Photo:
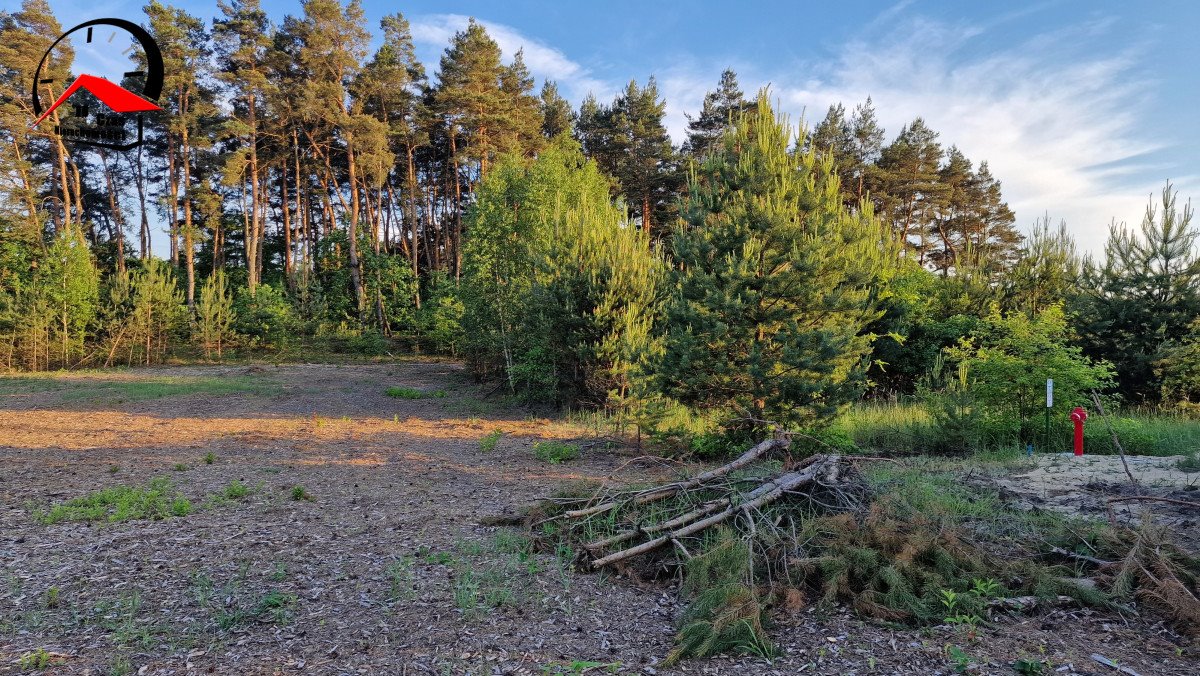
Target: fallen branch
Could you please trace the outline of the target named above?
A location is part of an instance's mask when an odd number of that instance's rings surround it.
[[[1140,501],[1162,502],[1200,509],[1200,503],[1169,498],[1153,496],[1128,496],[1124,497],[1110,498],[1107,502],[1110,504],[1119,502]]]
[[[1133,485],[1137,486],[1139,483],[1132,473],[1128,465],[1125,453],[1113,428],[1105,411],[1099,396],[1094,389],[1091,393],[1092,399],[1106,426],[1119,453],[1124,470]]]

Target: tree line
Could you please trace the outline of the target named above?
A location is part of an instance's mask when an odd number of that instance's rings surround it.
[[[849,111],[836,104],[812,130],[794,127],[772,109],[768,94],[747,98],[729,70],[689,120],[685,143],[674,145],[663,123],[665,105],[654,80],[632,81],[608,103],[589,95],[576,110],[549,80],[538,91],[520,52],[507,56],[474,19],[450,40],[433,74],[417,59],[408,22],[398,13],[382,19],[377,50],[358,1],[310,0],[276,24],[255,0],[222,0],[216,17],[198,17],[155,0],[145,6],[143,22],[161,46],[166,72],[160,114],[142,147],[125,152],[71,146],[49,124],[32,129],[27,87],[46,48],[63,30],[44,0],[24,0],[20,10],[0,14],[0,364],[8,368],[40,369],[156,362],[178,353],[219,358],[226,349],[275,348],[302,339],[373,354],[394,345],[466,355],[478,376],[501,378],[512,392],[534,399],[600,407],[650,419],[676,403],[741,419],[819,422],[864,392],[877,396],[916,392],[942,360],[993,349],[1018,315],[1054,334],[1052,343],[1078,350],[1074,361],[1113,370],[1105,388],[1133,404],[1194,403],[1200,396],[1194,356],[1200,341],[1200,271],[1190,210],[1169,187],[1140,228],[1114,227],[1102,258],[1080,256],[1068,231],[1044,219],[1027,239],[1018,232],[997,178],[917,118],[888,140],[869,98]],[[70,82],[68,63],[50,63],[56,82]]]

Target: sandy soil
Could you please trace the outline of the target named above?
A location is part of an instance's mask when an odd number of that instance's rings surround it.
[[[572,572],[558,557],[521,551],[518,531],[484,525],[578,481],[644,481],[665,475],[663,464],[633,461],[633,451],[590,449],[576,462],[553,466],[534,459],[530,448],[537,439],[580,439],[584,431],[488,400],[453,364],[404,363],[395,365],[177,368],[78,375],[0,390],[0,673],[22,673],[21,657],[41,648],[49,654],[54,674],[488,674],[625,673],[668,674],[952,674],[946,644],[960,645],[973,660],[971,673],[1012,673],[1011,661],[1023,657],[1047,658],[1061,673],[1118,673],[1089,659],[1097,652],[1142,675],[1200,673],[1196,660],[1179,656],[1177,637],[1152,619],[1123,619],[1072,608],[998,619],[974,642],[949,628],[894,630],[840,613],[821,615],[810,609],[776,618],[771,632],[783,655],[773,661],[722,657],[667,669],[658,665],[670,648],[680,607],[673,588]],[[39,524],[32,511],[110,486],[138,485],[167,476],[198,510],[186,517],[110,524]],[[138,400],[105,385],[165,377],[254,381],[253,391],[216,395],[199,393]],[[406,401],[383,395],[390,385],[446,395]],[[213,499],[234,478],[255,489],[241,500]],[[479,440],[496,429],[504,433],[494,452],[481,453]],[[293,487],[302,485],[312,500],[291,500]]]

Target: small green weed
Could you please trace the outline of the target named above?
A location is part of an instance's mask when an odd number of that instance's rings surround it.
[[[190,468],[186,464],[178,463],[173,466],[173,471],[180,472],[186,471]]]
[[[310,501],[314,498],[306,490],[303,486],[297,485],[291,489],[290,496],[291,500],[296,501]]]
[[[503,436],[503,432],[499,430],[495,430],[481,438],[479,442],[479,449],[481,453],[490,453],[496,448],[498,443]]]
[[[56,586],[52,586],[47,589],[44,601],[44,604],[47,609],[54,609],[59,607],[61,602],[60,595],[60,589]]]
[[[203,457],[204,464],[209,465],[213,465],[216,460],[216,454],[210,451]]]
[[[38,648],[37,650],[23,654],[18,661],[18,666],[23,670],[33,671],[38,670],[44,670],[56,664],[57,660],[49,653],[42,648]]]
[[[410,400],[415,400],[424,398],[426,396],[424,392],[413,388],[405,387],[390,387],[386,389],[385,393],[388,397]]]
[[[119,472],[121,468],[117,465],[111,465],[107,470],[109,474],[115,474]]]
[[[394,601],[412,597],[415,592],[414,558],[410,556],[405,556],[389,564],[385,572],[390,584],[388,599]]]
[[[974,661],[969,655],[958,646],[947,644],[945,649],[947,657],[949,658],[954,668],[957,673],[966,673]]]
[[[534,453],[537,458],[550,464],[557,464],[576,459],[581,455],[578,446],[555,441],[541,441],[534,443],[533,448]]]
[[[1015,661],[1012,666],[1015,672],[1023,676],[1041,676],[1047,673],[1051,665],[1041,660],[1023,658]]]

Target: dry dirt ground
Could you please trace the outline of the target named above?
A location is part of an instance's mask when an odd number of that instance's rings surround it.
[[[681,607],[672,588],[570,571],[565,554],[529,553],[516,529],[484,525],[578,481],[644,481],[678,469],[634,460],[634,451],[590,447],[578,461],[553,466],[535,459],[530,447],[540,439],[581,439],[587,432],[485,397],[453,363],[399,363],[385,365],[171,368],[76,374],[29,380],[0,380],[0,674],[29,672],[37,654],[52,674],[582,674],[953,674],[945,646],[959,644],[971,659],[970,673],[1009,674],[1017,658],[1047,659],[1057,673],[1122,673],[1091,660],[1093,652],[1116,660],[1129,674],[1197,674],[1200,664],[1178,651],[1175,636],[1154,620],[1106,616],[1089,610],[1063,609],[998,619],[971,642],[951,628],[895,629],[812,608],[776,618],[770,631],[782,655],[774,660],[723,657],[663,668]],[[194,506],[191,515],[157,521],[41,524],[34,517],[37,510],[108,487],[142,485],[165,476]],[[413,400],[389,398],[384,390],[396,386],[419,389],[429,396]],[[252,489],[244,497],[219,497],[233,479]],[[494,450],[482,452],[480,440],[499,429],[503,434]],[[299,485],[308,499],[292,500]]]

